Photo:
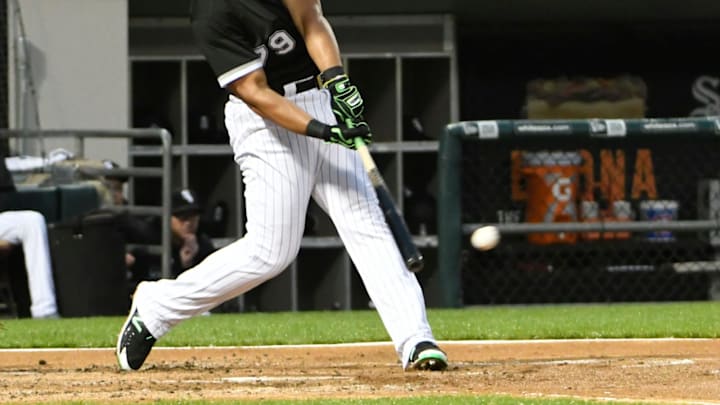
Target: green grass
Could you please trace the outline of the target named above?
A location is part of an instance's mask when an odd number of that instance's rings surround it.
[[[691,303],[569,305],[547,306],[510,306],[457,309],[432,309],[428,311],[428,317],[437,338],[441,340],[630,338],[674,337],[679,338],[720,338],[720,302],[696,302]],[[389,339],[375,311],[339,311],[334,312],[258,313],[222,314],[193,318],[181,324],[159,341],[158,345],[171,346],[224,346],[385,341]],[[0,348],[95,347],[112,347],[125,317],[95,317],[46,320],[22,319],[5,319],[0,334]]]

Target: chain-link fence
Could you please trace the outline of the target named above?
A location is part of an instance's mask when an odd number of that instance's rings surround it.
[[[715,275],[720,273],[720,261],[715,261],[720,238],[720,119],[695,119],[528,121],[485,121],[450,124],[440,144],[439,265],[447,286],[448,305],[525,303],[699,300],[717,298],[714,289]],[[501,244],[488,252],[471,248],[468,235],[481,224],[494,224],[501,230]]]

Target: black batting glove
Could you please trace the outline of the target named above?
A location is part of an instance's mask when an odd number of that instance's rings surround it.
[[[335,143],[353,150],[355,149],[354,139],[358,137],[362,139],[366,144],[370,144],[372,139],[369,126],[364,122],[355,123],[351,122],[350,126],[341,124],[337,125],[326,125],[317,120],[312,119],[307,126],[306,133],[309,136],[325,140],[326,142]]]
[[[341,65],[327,69],[318,75],[318,81],[321,87],[329,90],[331,97],[331,103],[333,112],[336,118],[339,123],[345,123],[349,120],[359,123],[363,121],[364,102],[357,87],[353,85]]]

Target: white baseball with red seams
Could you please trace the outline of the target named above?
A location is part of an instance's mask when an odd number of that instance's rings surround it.
[[[482,251],[490,250],[496,247],[500,240],[500,233],[497,227],[493,226],[483,226],[476,229],[472,234],[470,240],[473,247],[479,250],[484,250]]]

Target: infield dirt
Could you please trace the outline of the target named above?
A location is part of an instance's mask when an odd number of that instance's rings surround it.
[[[407,397],[415,396],[500,394],[527,397],[565,397],[669,403],[720,404],[720,339],[663,339],[659,340],[591,340],[500,342],[488,341],[466,342],[441,342],[452,362],[447,372],[402,371],[390,343],[319,346],[208,348],[155,348],[139,372],[120,372],[116,365],[113,349],[0,350],[0,390],[3,402],[34,403],[50,401],[95,401],[99,403],[128,403],[178,399],[232,400]]]

